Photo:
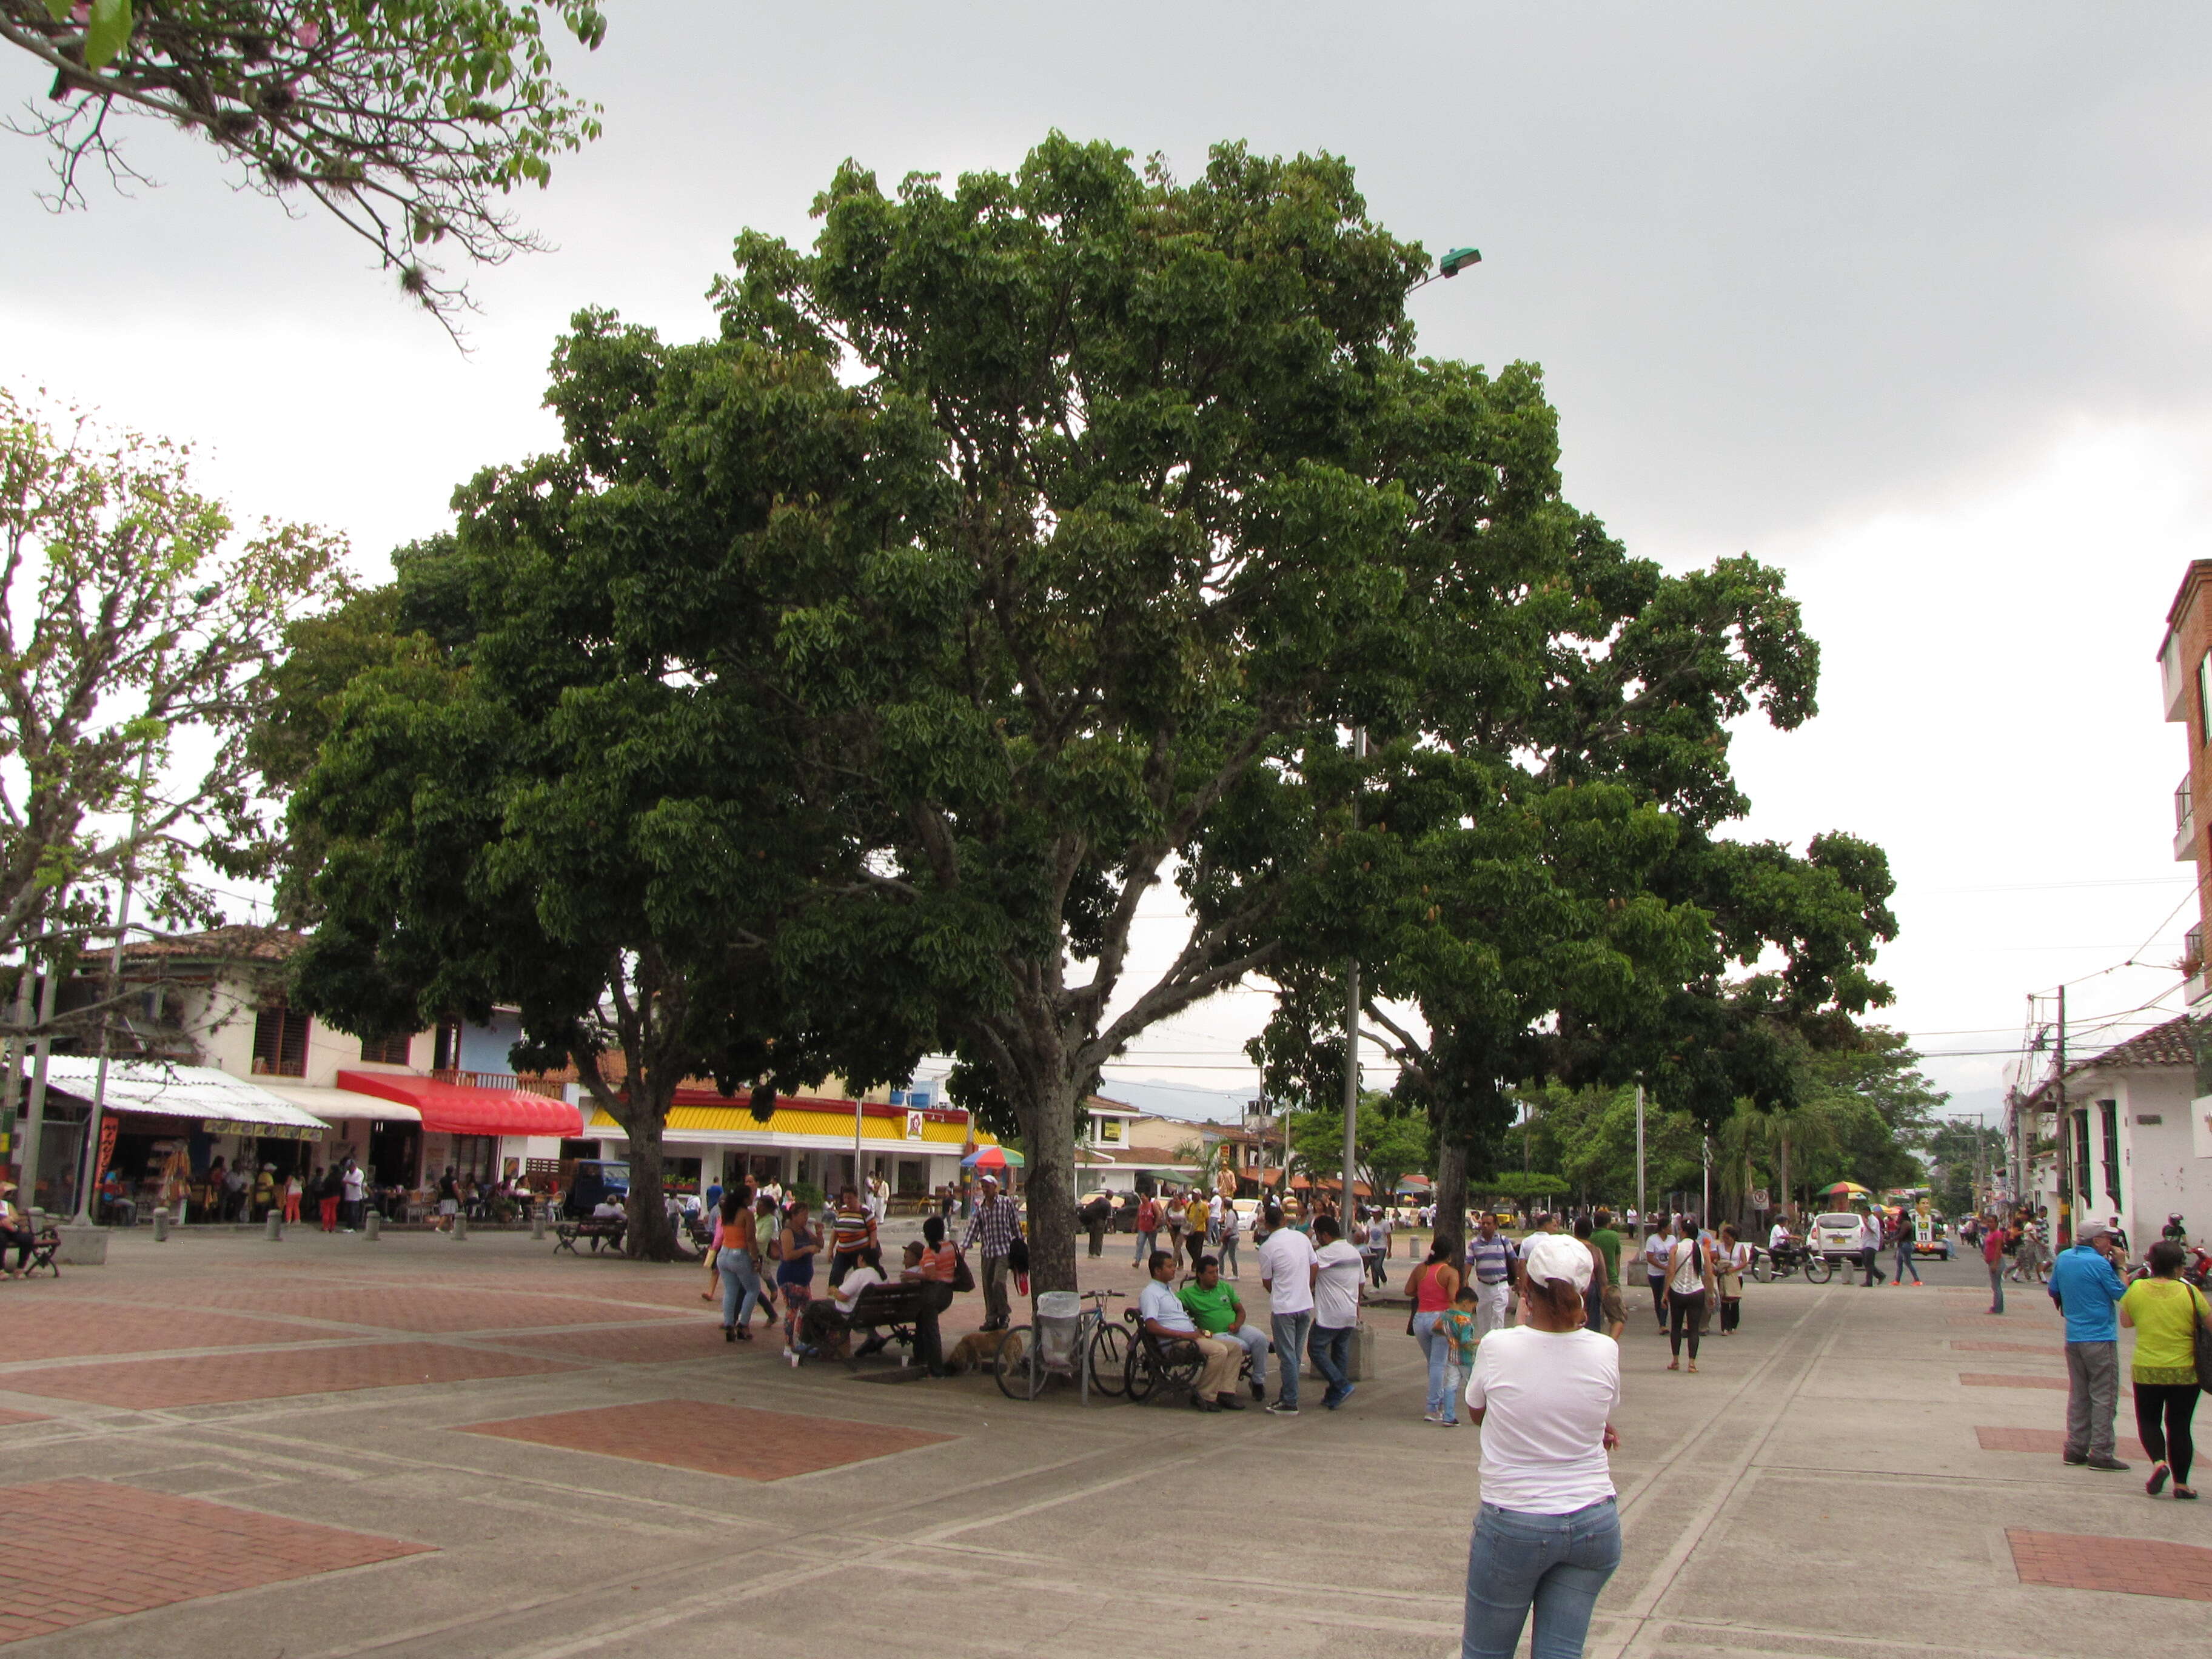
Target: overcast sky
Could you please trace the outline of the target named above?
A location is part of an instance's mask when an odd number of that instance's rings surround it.
[[[2180,5],[1330,6],[738,5],[642,0],[614,7],[605,47],[563,58],[572,88],[605,105],[605,138],[519,205],[558,250],[479,276],[471,356],[461,357],[336,226],[233,191],[204,149],[149,125],[133,133],[134,159],[164,186],[57,217],[40,208],[46,160],[29,140],[0,140],[0,380],[202,444],[208,476],[242,514],[307,518],[345,530],[370,571],[392,545],[440,527],[455,482],[549,441],[540,398],[551,337],[578,305],[607,305],[682,337],[708,331],[703,291],[745,224],[805,240],[807,203],[848,155],[880,173],[1011,167],[1053,126],[1198,169],[1214,140],[1348,155],[1378,217],[1434,251],[1472,242],[1485,264],[1415,298],[1424,350],[1486,362],[1540,362],[1562,416],[1567,492],[1639,550],[1678,568],[1743,550],[1786,568],[1826,656],[1820,718],[1796,734],[1747,733],[1736,750],[1757,835],[1792,842],[1845,828],[1886,845],[1900,882],[1893,1017],[1965,1110],[1994,1106],[2033,992],[2068,981],[2076,1020],[2118,1036],[2174,1008],[2188,871],[2172,860],[2172,794],[2187,762],[2179,729],[2161,724],[2154,650],[2186,560],[2212,554],[2205,292],[2212,264],[2206,133],[2212,17]],[[1221,1000],[1158,1034],[1129,1075],[1236,1091],[1240,1044],[1265,1012],[1257,996]],[[46,76],[0,58],[0,101],[41,94]]]

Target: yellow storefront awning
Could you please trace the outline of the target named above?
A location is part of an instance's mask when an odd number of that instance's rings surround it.
[[[756,1119],[748,1107],[734,1103],[712,1106],[678,1103],[671,1109],[665,1133],[671,1139],[706,1133],[715,1138],[771,1142],[787,1137],[841,1141],[849,1146],[854,1135],[852,1111],[779,1105],[765,1123]],[[966,1149],[972,1134],[968,1125],[915,1111],[885,1115],[871,1111],[861,1117],[861,1144],[951,1152]],[[593,1111],[586,1133],[622,1132],[621,1126],[604,1110]],[[975,1130],[971,1137],[975,1146],[998,1145],[995,1136]]]

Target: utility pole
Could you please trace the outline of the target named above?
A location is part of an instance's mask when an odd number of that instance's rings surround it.
[[[1645,1127],[1646,1097],[1644,1085],[1640,1080],[1636,1086],[1637,1170],[1637,1206],[1641,1224],[1649,1226],[1650,1217],[1646,1203],[1646,1130]]]
[[[2053,1248],[2064,1248],[2072,1243],[2072,1211],[2079,1196],[2075,1193],[2075,1176],[2073,1166],[2074,1133],[2066,1094],[2066,987],[2062,983],[2057,988],[2055,1091],[2058,1151],[2059,1213],[2053,1218]]]
[[[1358,1026],[1361,1004],[1358,962],[1356,956],[1347,963],[1346,1021],[1344,1036],[1343,1158],[1341,1201],[1339,1218],[1343,1239],[1350,1240],[1358,1213],[1355,1195],[1357,1121],[1358,1106]],[[1353,758],[1364,759],[1367,750],[1364,726],[1355,726],[1351,736]],[[1353,823],[1357,828],[1358,796],[1356,785],[1353,800]]]

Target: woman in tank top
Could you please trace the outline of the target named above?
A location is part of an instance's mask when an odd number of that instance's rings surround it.
[[[1414,1309],[1408,1328],[1421,1346],[1429,1370],[1425,1421],[1439,1424],[1453,1413],[1445,1376],[1452,1345],[1437,1328],[1443,1312],[1452,1306],[1462,1283],[1458,1239],[1440,1231],[1432,1240],[1427,1257],[1408,1280]]]

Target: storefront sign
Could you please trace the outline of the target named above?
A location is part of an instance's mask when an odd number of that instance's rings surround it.
[[[905,1138],[910,1140],[918,1140],[923,1138],[925,1118],[921,1110],[910,1109],[906,1113],[906,1123]]]
[[[317,1141],[322,1138],[322,1127],[289,1124],[257,1123],[229,1120],[206,1120],[202,1122],[202,1130],[210,1135],[238,1135],[251,1138]]]
[[[119,1128],[119,1118],[112,1112],[103,1115],[100,1128],[98,1155],[95,1165],[96,1172],[103,1175],[111,1167]]]

